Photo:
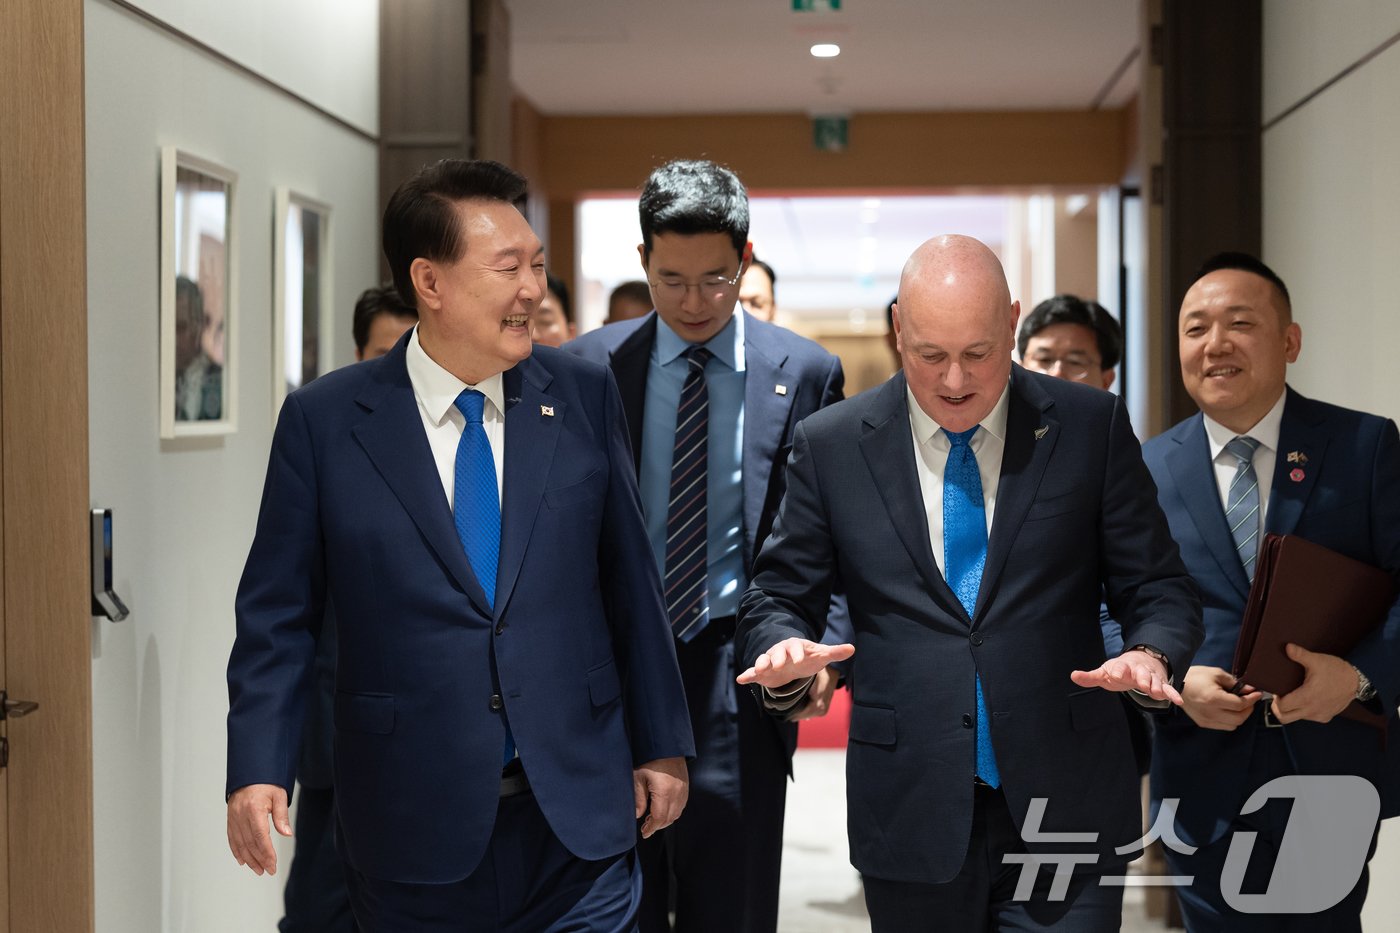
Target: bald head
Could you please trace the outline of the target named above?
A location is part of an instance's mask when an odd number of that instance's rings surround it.
[[[915,251],[903,268],[894,319],[898,348],[914,399],[931,418],[950,432],[964,431],[978,424],[995,406],[1009,378],[1019,306],[1012,302],[1000,260],[985,244],[966,236],[946,235],[928,240]]]

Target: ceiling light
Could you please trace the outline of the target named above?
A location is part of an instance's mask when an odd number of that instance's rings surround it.
[[[810,52],[814,57],[823,58],[833,58],[839,55],[841,50],[839,45],[832,43],[820,43],[811,46]]]

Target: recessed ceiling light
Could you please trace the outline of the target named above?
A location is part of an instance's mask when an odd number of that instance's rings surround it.
[[[838,56],[841,50],[839,45],[832,43],[820,43],[811,46],[810,52],[814,57],[823,58],[832,58]]]

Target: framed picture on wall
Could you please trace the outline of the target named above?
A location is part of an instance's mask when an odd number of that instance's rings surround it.
[[[160,437],[167,438],[228,434],[236,430],[237,377],[236,354],[237,320],[234,208],[235,172],[171,146],[161,149],[160,312]]]
[[[274,418],[287,394],[327,371],[330,367],[332,326],[330,316],[332,306],[330,258],[330,205],[281,187],[276,190],[274,215],[273,392]]]

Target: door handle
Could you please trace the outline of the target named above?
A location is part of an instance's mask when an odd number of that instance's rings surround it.
[[[40,707],[37,702],[31,701],[10,699],[5,691],[0,690],[0,720],[7,720],[13,718],[21,718],[35,711]]]

